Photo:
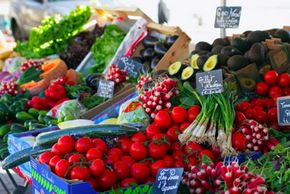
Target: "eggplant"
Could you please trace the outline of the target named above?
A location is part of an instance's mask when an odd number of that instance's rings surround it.
[[[175,42],[178,38],[178,36],[176,35],[172,36],[170,36],[166,38],[165,42],[168,47],[170,48]]]
[[[145,48],[154,47],[154,45],[158,43],[158,39],[152,36],[148,35],[148,36],[144,38],[143,43],[143,44]]]
[[[155,43],[154,49],[156,53],[163,56],[167,51],[168,49],[164,46],[165,45],[161,43],[157,43],[156,45]]]
[[[145,49],[145,50],[142,54],[144,59],[150,59],[154,57],[155,53],[153,48],[149,48]]]
[[[150,65],[150,68],[153,70],[157,65],[160,60],[160,57],[157,56],[153,58]]]
[[[143,63],[143,61],[141,57],[139,56],[135,56],[137,57],[132,57],[132,60],[136,61],[140,63]]]

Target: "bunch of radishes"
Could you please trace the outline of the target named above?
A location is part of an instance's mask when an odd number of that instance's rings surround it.
[[[185,172],[182,182],[184,184],[189,188],[189,193],[193,194],[214,193],[237,194],[272,194],[273,192],[267,190],[267,188],[265,184],[265,180],[261,177],[256,175],[249,172],[247,166],[240,166],[238,163],[234,162],[228,165],[226,165],[221,162],[218,163],[208,165],[202,163],[201,167],[196,166],[192,166],[190,170]]]
[[[137,83],[136,89],[137,88],[139,90],[141,90],[142,89],[144,84],[148,82],[152,81],[152,77],[149,75],[142,75],[139,79]]]
[[[168,77],[164,77],[161,81],[157,82],[155,82],[153,87],[148,89],[147,91],[143,91],[139,96],[139,98],[143,104],[143,106],[145,110],[145,112],[151,116],[151,118],[154,118],[156,114],[159,110],[171,108],[171,104],[170,99],[179,93],[179,92],[176,86],[178,82]]]
[[[28,60],[21,64],[23,65],[20,66],[20,70],[23,72],[30,68],[31,67],[35,67],[36,70],[40,70],[41,68],[42,63],[43,65],[43,60],[34,60],[30,59]]]
[[[112,81],[113,81],[117,84],[125,81],[129,79],[129,76],[128,78],[126,70],[122,70],[119,68],[114,64],[112,64],[111,66],[110,64],[108,71],[105,76],[106,79]]]
[[[18,84],[16,83],[14,79],[11,80],[6,82],[2,82],[0,88],[0,95],[7,94],[13,95],[13,96],[18,94],[19,93],[18,88]]]

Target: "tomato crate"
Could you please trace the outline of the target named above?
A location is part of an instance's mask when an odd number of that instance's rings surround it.
[[[81,193],[90,194],[96,194],[101,193],[105,194],[122,193],[126,194],[137,193],[151,193],[153,188],[153,184],[147,184],[118,189],[104,192],[97,192],[90,186],[88,182],[76,181],[69,181],[69,182],[64,179],[57,176],[57,175],[50,171],[50,169],[46,164],[41,164],[35,159],[31,157],[30,164],[31,162],[32,185],[32,193],[35,194],[77,194]]]

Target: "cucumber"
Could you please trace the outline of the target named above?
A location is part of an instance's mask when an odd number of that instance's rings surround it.
[[[47,127],[46,125],[37,123],[31,123],[29,126],[29,130],[32,130],[39,129]]]
[[[11,126],[11,124],[5,124],[1,126],[0,129],[0,137],[2,137],[7,134],[10,130]]]
[[[2,161],[2,168],[6,170],[6,169],[10,169],[15,167],[19,165],[29,161],[31,156],[33,157],[38,155],[44,152],[49,151],[52,149],[50,148],[46,148],[35,146],[37,147],[33,147],[27,148],[15,153],[8,156]]]
[[[16,115],[17,120],[21,122],[24,122],[28,120],[32,120],[35,118],[33,116],[26,112],[22,111],[20,113],[19,111]]]
[[[36,138],[36,144],[40,146],[47,146],[56,143],[59,138],[65,135],[82,136],[98,137],[115,136],[126,135],[135,133],[138,129],[138,128],[122,125],[105,124],[103,125],[95,125],[79,127],[71,128],[49,132],[44,134],[39,134]]]
[[[28,113],[32,115],[33,117],[37,118],[39,114],[39,111],[37,109],[31,108],[28,110]]]

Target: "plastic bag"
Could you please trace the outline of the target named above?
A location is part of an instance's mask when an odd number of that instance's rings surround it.
[[[17,72],[18,70],[19,72],[19,67],[20,67],[22,63],[26,61],[26,59],[22,57],[17,57],[13,58],[10,58],[6,60],[3,67],[3,71],[6,71],[12,74]]]

